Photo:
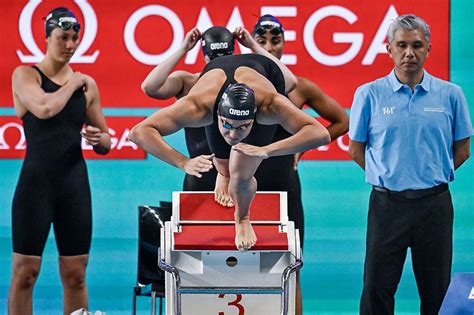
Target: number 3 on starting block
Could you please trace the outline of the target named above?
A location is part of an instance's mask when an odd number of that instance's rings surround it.
[[[237,308],[238,310],[238,315],[244,315],[245,313],[245,309],[243,305],[241,304],[240,303],[242,299],[242,294],[235,294],[235,300],[227,303],[228,306],[233,306]],[[224,298],[225,296],[225,294],[219,294],[218,298]],[[225,312],[219,312],[219,315],[225,315]]]
[[[280,314],[280,307],[281,297],[278,295],[256,294],[230,294],[208,295],[196,295],[191,294],[182,296],[182,308],[183,314],[204,315],[250,315],[273,314]]]

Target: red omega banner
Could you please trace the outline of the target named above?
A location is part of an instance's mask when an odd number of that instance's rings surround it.
[[[360,85],[388,73],[393,65],[385,50],[386,32],[390,21],[399,14],[414,13],[421,16],[430,24],[432,32],[432,49],[425,68],[434,75],[448,80],[449,72],[449,0],[417,1],[406,0],[352,1],[334,0],[306,1],[265,1],[261,0],[243,1],[229,0],[225,1],[201,0],[192,1],[106,0],[20,1],[0,0],[0,17],[2,21],[2,32],[0,46],[0,106],[8,107],[12,106],[11,87],[11,74],[14,68],[21,64],[35,64],[41,60],[45,51],[44,18],[51,9],[58,6],[67,6],[76,13],[82,25],[81,42],[72,61],[73,68],[94,77],[99,86],[103,107],[162,107],[173,102],[152,100],[141,93],[140,84],[150,70],[178,49],[187,31],[197,25],[202,31],[213,25],[223,25],[232,30],[240,24],[251,30],[259,15],[269,13],[279,17],[286,30],[285,36],[286,42],[283,60],[295,74],[309,78],[346,108],[350,107],[355,89]],[[199,73],[205,64],[198,44],[178,65],[177,68]]]
[[[135,144],[128,139],[131,128],[143,120],[143,117],[106,117],[112,142],[111,151],[106,155],[99,155],[94,152],[91,146],[82,141],[82,146],[84,157],[90,159],[127,159],[134,160],[146,158],[146,153]],[[26,141],[23,128],[23,124],[21,120],[14,116],[0,116],[0,159],[20,159],[24,158],[26,150]],[[349,155],[347,154],[348,146],[348,137],[346,135],[339,138],[332,143],[307,152],[303,155],[303,159],[312,160],[349,160]]]
[[[111,151],[106,155],[99,155],[94,152],[91,146],[85,143],[84,138],[82,141],[82,146],[84,157],[90,159],[145,159],[147,154],[135,144],[128,140],[128,136],[131,128],[138,123],[143,120],[143,117],[106,117],[112,142]],[[22,121],[16,117],[12,116],[0,116],[0,159],[19,159],[24,158],[26,150],[26,143],[24,134]]]

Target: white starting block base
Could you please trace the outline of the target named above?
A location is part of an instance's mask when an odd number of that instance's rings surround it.
[[[236,315],[247,314],[251,315],[258,314],[280,314],[280,308],[281,300],[278,295],[265,295],[233,294],[211,295],[192,295],[188,294],[183,296],[182,301],[183,305],[182,314],[189,314],[204,315],[215,314]],[[294,312],[290,312],[289,314],[294,314]]]
[[[273,209],[284,216],[274,233],[285,241],[285,246],[273,245],[277,249],[265,250],[262,246],[258,247],[258,240],[255,247],[260,249],[243,252],[227,249],[235,247],[234,242],[235,232],[229,234],[229,222],[222,221],[227,227],[224,235],[219,235],[220,231],[218,218],[210,218],[213,224],[208,231],[217,235],[206,235],[204,239],[215,238],[219,241],[209,245],[207,249],[201,249],[207,245],[199,243],[200,235],[190,235],[183,243],[181,223],[172,220],[166,223],[162,233],[161,263],[168,266],[168,271],[160,265],[166,272],[166,314],[201,315],[215,314],[220,315],[260,315],[295,314],[296,270],[300,268],[300,251],[298,234],[293,222],[287,222],[286,209]],[[173,216],[180,211],[179,193],[173,193]],[[287,198],[285,193],[273,193],[267,198]],[[259,240],[259,234],[269,230],[254,226]],[[256,211],[272,211],[272,209],[251,209],[251,216]],[[273,236],[261,235],[262,243]],[[213,193],[208,193],[212,201],[213,206]],[[196,245],[191,244],[195,238]],[[192,224],[187,219],[186,224]],[[288,310],[284,312],[285,304]],[[192,247],[202,248],[197,250]]]

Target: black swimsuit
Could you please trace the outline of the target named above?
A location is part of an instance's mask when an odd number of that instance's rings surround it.
[[[301,188],[298,173],[293,168],[294,155],[285,155],[268,158],[262,161],[255,174],[259,191],[287,191],[288,195],[288,211],[289,219],[295,222],[295,227],[299,229],[301,246],[303,246],[304,238],[304,221],[303,208],[301,198]],[[257,71],[271,81],[279,93],[285,95],[285,87],[283,75],[277,65],[271,60],[263,56],[250,54],[251,55],[239,55],[217,58],[206,66],[203,73],[211,70],[217,68],[224,70],[227,76],[227,79],[216,99],[216,104],[214,108],[214,124],[206,127],[207,135],[213,138],[209,142],[217,157],[228,158],[230,150],[230,147],[221,136],[217,126],[217,115],[216,111],[217,105],[225,88],[231,83],[235,83],[234,74],[237,67],[242,66],[247,66]],[[284,139],[292,135],[282,128],[284,127],[262,125],[254,123],[251,133],[243,142],[258,145],[264,145]]]
[[[299,230],[301,248],[303,247],[304,241],[304,219],[303,206],[301,198],[301,186],[298,172],[293,169],[294,157],[292,153],[291,155],[287,155],[271,157],[262,161],[255,174],[259,191],[286,191],[288,199],[288,213],[289,219],[295,223],[295,227]],[[291,136],[285,129],[280,126],[278,126],[272,142],[283,140]]]
[[[90,250],[92,226],[91,197],[87,171],[81,148],[81,138],[80,131],[86,120],[86,99],[82,87],[74,92],[61,112],[49,119],[40,119],[28,112],[22,117],[27,144],[26,155],[14,196],[12,208],[12,218],[13,252],[27,255],[41,256],[48,236],[52,222],[59,254],[63,256],[70,256],[87,254]],[[47,93],[55,92],[61,87],[44,75],[38,68],[34,67],[41,75],[41,88]]]
[[[248,67],[256,71],[268,79],[274,86],[278,93],[285,95],[285,84],[283,75],[277,64],[267,57],[255,54],[244,54],[242,55],[230,55],[217,58],[208,63],[202,72],[201,76],[214,69],[220,69],[224,71],[227,78],[220,90],[216,98],[213,113],[213,124],[209,125],[205,127],[207,139],[212,152],[215,154],[216,158],[225,159],[229,159],[231,147],[223,138],[218,128],[217,113],[217,105],[224,91],[229,84],[237,83],[234,77],[236,69],[243,66]],[[259,124],[255,121],[250,133],[242,142],[258,146],[263,146],[271,144],[277,125],[265,125]]]
[[[202,155],[210,155],[211,151],[207,142],[206,134],[204,126],[197,128],[185,128],[185,136],[186,144],[190,158],[193,158]],[[215,186],[217,172],[215,168],[212,168],[210,171],[201,173],[202,177],[200,178],[186,173],[183,184],[183,191],[213,191]]]

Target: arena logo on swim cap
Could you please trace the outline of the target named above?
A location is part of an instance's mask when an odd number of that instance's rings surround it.
[[[73,17],[60,17],[59,20],[60,23],[67,22],[73,23],[77,23],[77,19]]]
[[[210,45],[210,49],[213,50],[227,49],[229,47],[228,43],[224,42],[219,42],[217,43],[211,43]]]
[[[250,110],[239,110],[231,108],[230,107],[229,112],[230,114],[238,116],[248,116],[250,114]]]

